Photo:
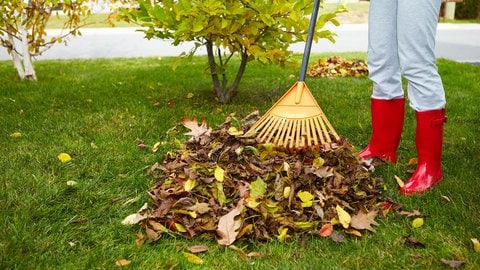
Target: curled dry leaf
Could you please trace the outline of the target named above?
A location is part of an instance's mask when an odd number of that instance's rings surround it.
[[[443,258],[442,257],[441,262],[455,269],[461,267],[464,263],[465,265],[465,261],[461,260],[463,261],[453,260],[447,260]]]
[[[209,249],[207,246],[203,245],[194,245],[196,246],[192,246],[188,248],[188,251],[194,254],[199,253],[205,252],[209,250]]]
[[[115,263],[115,265],[121,267],[129,265],[131,262],[130,260],[124,259],[119,259],[121,260],[117,260]]]

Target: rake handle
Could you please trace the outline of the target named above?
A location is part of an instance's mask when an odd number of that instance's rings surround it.
[[[314,5],[311,16],[310,21],[307,38],[305,46],[304,51],[301,68],[299,79],[299,81],[304,81],[306,76],[306,72],[309,60],[310,52],[311,52],[312,42],[315,30],[316,20],[317,20],[318,12],[320,4],[320,0],[314,0]]]

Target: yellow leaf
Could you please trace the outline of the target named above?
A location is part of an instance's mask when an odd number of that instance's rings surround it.
[[[319,157],[318,157],[313,160],[313,164],[312,165],[317,168],[321,167],[323,166],[325,161],[324,160],[323,158]]]
[[[176,228],[178,232],[187,232],[187,230],[184,226],[183,224],[179,223],[174,223]]]
[[[351,217],[349,213],[344,210],[341,206],[337,205],[336,208],[337,213],[340,224],[345,228],[348,228],[351,221]]]
[[[14,138],[18,138],[22,136],[23,135],[19,132],[13,132],[15,133],[11,133],[10,136],[10,137]]]
[[[71,156],[69,154],[65,153],[61,153],[56,157],[63,163],[65,163],[71,161]]]
[[[396,175],[394,175],[394,177],[396,181],[399,186],[399,187],[403,187],[404,185],[404,184],[403,180]]]
[[[412,227],[414,228],[418,228],[422,226],[424,222],[423,218],[415,218],[412,222]]]
[[[243,131],[240,130],[240,131],[235,127],[230,127],[228,130],[228,134],[233,135],[231,136],[236,136],[243,135]]]
[[[284,188],[283,193],[283,197],[286,199],[288,199],[290,195],[291,188],[288,186]]]
[[[302,202],[301,205],[303,208],[312,207],[313,203],[313,201],[305,201],[307,202]]]
[[[261,202],[257,202],[255,198],[251,197],[249,197],[245,199],[246,203],[246,207],[247,206],[252,209],[257,207],[260,203]]]
[[[194,97],[194,94],[191,92],[190,92],[187,94],[187,98],[190,99]]]
[[[214,174],[215,179],[220,182],[223,182],[224,178],[224,171],[221,167],[217,166],[215,169]]]
[[[360,237],[362,236],[361,232],[357,230],[353,229],[349,229],[344,231],[348,234],[354,235]]]
[[[203,264],[204,262],[201,258],[194,254],[187,252],[183,252],[184,257],[188,259],[187,260],[191,263],[196,264]]]
[[[159,142],[157,142],[157,144],[156,142],[152,148],[152,152],[157,152],[159,148],[157,147],[159,147],[161,143]]]
[[[306,202],[314,200],[313,199],[313,195],[307,191],[299,191],[297,194],[297,195],[301,200],[302,202]]]
[[[312,222],[304,222],[298,221],[300,222],[294,222],[295,226],[300,229],[303,230],[304,230],[312,228],[315,224]]]
[[[67,186],[73,186],[77,184],[77,182],[72,180],[66,182]]]
[[[279,236],[278,234],[277,239],[280,241],[278,242],[284,243],[288,235],[287,236],[288,230],[288,228],[279,228],[278,230]]]
[[[471,238],[471,240],[473,244],[475,252],[476,252],[480,253],[480,243],[478,239],[476,238]]]
[[[122,259],[118,260],[114,263],[118,266],[121,267],[129,265],[131,262],[130,260]]]
[[[196,185],[196,180],[194,179],[191,179],[187,180],[184,184],[184,190],[187,191],[191,191]]]

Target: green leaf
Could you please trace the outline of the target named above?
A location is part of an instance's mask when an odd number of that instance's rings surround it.
[[[264,196],[266,192],[266,188],[265,183],[260,177],[256,177],[258,178],[250,184],[250,197],[252,197],[256,199],[261,196]]]

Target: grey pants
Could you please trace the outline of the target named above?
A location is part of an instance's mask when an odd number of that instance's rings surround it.
[[[370,78],[373,83],[373,91],[372,98],[381,99],[391,99],[404,97],[404,92],[402,86],[402,74],[408,82],[407,91],[410,107],[417,111],[437,110],[445,107],[445,94],[442,82],[437,70],[435,53],[434,52],[436,31],[441,0],[371,0],[369,13],[368,52],[368,63]]]

